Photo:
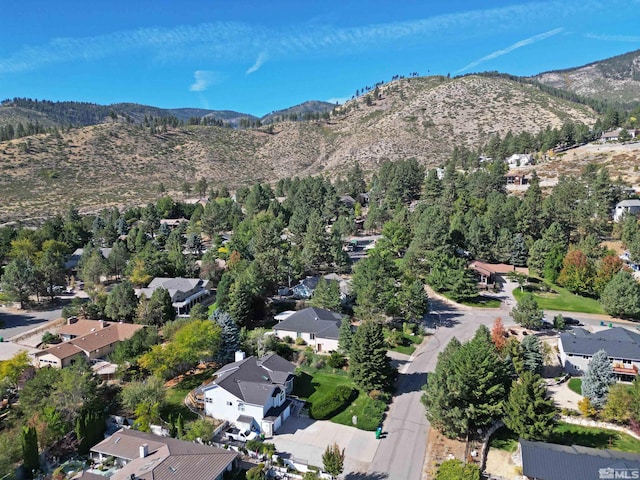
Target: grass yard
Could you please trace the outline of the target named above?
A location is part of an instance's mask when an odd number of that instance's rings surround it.
[[[599,302],[595,299],[581,296],[572,293],[562,287],[544,282],[551,292],[543,292],[536,286],[544,283],[536,279],[532,279],[533,283],[524,287],[524,292],[519,288],[514,289],[513,294],[517,301],[526,293],[532,293],[539,306],[542,310],[555,310],[584,313],[601,314],[605,313]]]
[[[624,433],[600,428],[582,426],[559,422],[547,440],[550,443],[554,443],[564,445],[579,445],[587,447],[602,449],[610,449],[633,453],[640,453],[640,441]],[[518,436],[513,432],[504,427],[498,430],[492,437],[490,441],[490,447],[507,451],[511,453],[516,451],[518,443]]]
[[[424,337],[420,335],[411,335],[405,332],[403,335],[404,340],[404,344],[389,348],[389,350],[399,353],[411,356],[417,348],[422,342]]]
[[[579,395],[582,395],[582,380],[583,379],[575,377],[577,378],[571,378],[568,383],[568,388]]]
[[[464,305],[476,307],[481,308],[499,308],[501,304],[501,301],[497,299],[492,297],[479,294],[475,297],[462,300],[456,300],[452,298],[445,292],[437,292],[441,295],[450,300]]]
[[[351,379],[344,371],[327,369],[315,370],[309,367],[300,367],[298,375],[294,382],[293,394],[305,400],[311,404],[326,399],[338,385],[345,385],[355,387]],[[358,418],[357,428],[374,431],[381,422],[387,404],[379,400],[373,400],[367,394],[360,392],[357,398],[348,408],[334,416],[329,420],[344,425],[353,426],[352,418],[355,414]]]
[[[474,307],[485,308],[500,308],[501,304],[500,300],[495,298],[483,295],[477,295],[479,296],[459,302],[465,305]]]

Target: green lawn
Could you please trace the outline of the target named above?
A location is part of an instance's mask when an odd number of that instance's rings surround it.
[[[580,378],[571,378],[568,383],[568,385],[569,389],[576,393],[580,395],[582,395],[582,379]]]
[[[624,433],[600,428],[588,427],[559,422],[547,440],[550,443],[554,443],[564,445],[578,445],[601,449],[609,449],[618,450],[631,453],[640,453],[640,441]],[[495,448],[513,453],[517,448],[518,436],[513,432],[504,427],[495,432],[490,441],[490,447]]]
[[[389,350],[399,353],[408,355],[412,355],[417,348],[422,342],[424,337],[420,335],[411,335],[407,333],[403,333],[404,341],[404,345],[400,345],[395,347],[389,348]]]
[[[335,371],[328,369],[315,370],[309,367],[301,367],[294,382],[293,394],[312,404],[325,398],[330,395],[333,389],[341,384],[355,387],[350,377],[342,370]],[[336,423],[353,426],[352,419],[354,415],[358,417],[357,427],[364,430],[375,430],[381,422],[386,405],[382,402],[371,399],[367,394],[360,392],[358,397],[348,408],[334,416],[331,420]]]
[[[495,298],[483,295],[477,295],[479,296],[459,302],[465,305],[474,307],[485,308],[499,308],[501,304],[500,300]]]
[[[445,292],[439,292],[439,294],[450,300],[464,305],[476,307],[481,308],[499,308],[501,304],[501,301],[495,298],[483,295],[478,295],[475,297],[462,300],[456,300],[452,298]]]
[[[586,313],[601,314],[605,313],[598,301],[592,298],[584,297],[574,294],[562,287],[551,284],[546,284],[552,292],[540,292],[535,283],[524,287],[524,292],[519,288],[514,289],[513,294],[517,301],[527,292],[532,293],[539,306],[542,310],[554,310]],[[531,279],[535,281],[538,279]]]

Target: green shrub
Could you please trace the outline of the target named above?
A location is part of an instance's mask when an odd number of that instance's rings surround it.
[[[328,396],[321,400],[316,401],[311,405],[310,414],[312,418],[319,420],[329,419],[343,410],[354,401],[358,394],[357,390],[351,387],[344,385],[338,385]]]
[[[335,352],[332,352],[328,360],[328,364],[331,368],[340,369],[344,367],[346,363],[346,359],[345,356],[338,352],[333,351]]]
[[[299,346],[301,346],[306,345],[306,341],[303,338],[299,337],[295,339],[295,344]]]
[[[358,428],[363,430],[374,431],[378,426],[382,424],[384,413],[387,407],[386,403],[381,400],[376,400],[369,398],[366,403],[363,409],[363,413],[358,418]]]
[[[290,336],[285,336],[283,339],[284,342],[288,344],[293,344],[294,342],[293,338]]]

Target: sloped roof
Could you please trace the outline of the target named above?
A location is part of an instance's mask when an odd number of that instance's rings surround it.
[[[69,342],[65,342],[59,344],[37,352],[34,356],[38,357],[42,356],[46,354],[50,354],[61,360],[63,360],[72,356],[82,353],[84,353],[82,349],[76,346]]]
[[[100,349],[119,341],[123,341],[133,336],[135,332],[143,328],[143,325],[119,323],[105,323],[102,329],[99,321],[92,321],[96,325],[87,334],[79,336],[68,341],[48,348],[37,353],[36,357],[48,353],[52,354],[58,358],[63,359],[78,353],[79,351],[90,352]],[[83,324],[84,329],[87,324]],[[67,327],[72,327],[72,324]]]
[[[216,378],[212,383],[224,389],[233,395],[247,403],[255,405],[263,405],[271,396],[275,388],[279,388],[295,370],[296,366],[275,354],[271,354],[259,360],[252,356],[240,361],[225,365],[215,373]],[[203,390],[207,389],[206,385]]]
[[[619,358],[640,361],[640,335],[630,331],[621,327],[613,327],[599,332],[591,333],[583,329],[577,329],[573,331],[560,334],[560,339],[564,352],[569,354],[586,355],[592,355],[601,350],[605,350],[610,358]]]
[[[534,442],[520,439],[520,443],[523,467],[523,474],[528,477],[543,480],[589,479],[608,478],[615,478],[600,476],[600,470],[608,468],[613,469],[640,469],[640,455],[611,450],[604,450],[574,445],[566,446],[541,442]]]
[[[133,474],[137,479],[151,480],[189,480],[193,479],[214,480],[233,462],[238,455],[232,451],[180,440],[169,437],[161,437],[151,434],[129,429],[121,429],[110,437],[95,445],[91,450],[95,452],[131,461],[112,476],[111,480],[129,480]],[[140,447],[145,444],[148,448],[148,455],[142,459],[139,455]]]
[[[313,307],[308,307],[291,315],[276,325],[273,330],[279,330],[306,333],[312,333],[321,338],[339,339],[339,330],[343,317],[343,315],[324,309]]]
[[[173,299],[177,292],[187,292],[199,286],[203,289],[207,288],[209,284],[209,281],[198,278],[189,278],[177,277],[173,278],[167,277],[155,277],[146,288],[137,289],[135,294],[139,295],[143,293],[149,298],[157,288],[163,288],[167,290],[171,298]]]
[[[640,207],[640,199],[632,199],[630,200],[624,200],[616,204],[616,208],[627,207]]]

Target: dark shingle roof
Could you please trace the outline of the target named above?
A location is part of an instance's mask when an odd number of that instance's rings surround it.
[[[640,469],[640,455],[610,450],[603,450],[579,446],[565,446],[541,442],[534,442],[520,439],[523,468],[523,474],[528,477],[543,480],[561,480],[574,479],[587,480],[614,477],[604,477],[600,475],[600,469],[610,468],[614,469],[629,469],[636,470]]]
[[[252,356],[240,361],[226,365],[216,372],[217,377],[213,383],[249,404],[262,405],[269,399],[275,387],[283,385],[291,374],[295,371],[295,365],[275,354],[270,354],[259,360]]]
[[[622,358],[636,361],[640,360],[640,335],[630,331],[621,327],[615,327],[593,333],[589,333],[582,329],[577,329],[571,332],[561,334],[560,339],[564,351],[569,354],[586,355],[592,355],[601,350],[605,350],[610,358]]]
[[[313,333],[320,338],[339,339],[339,330],[343,315],[319,308],[312,307],[298,311],[276,325],[273,329],[296,332]]]

